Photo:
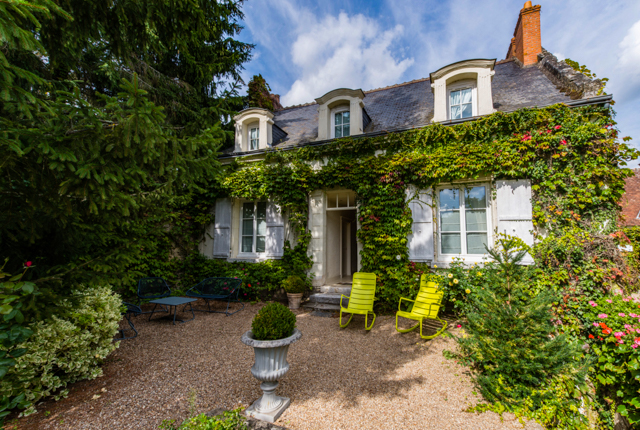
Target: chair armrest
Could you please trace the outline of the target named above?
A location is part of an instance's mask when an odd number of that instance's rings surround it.
[[[399,301],[399,304],[398,311],[401,311],[401,304],[403,300],[411,302],[415,302],[415,300],[413,300],[401,297]]]
[[[342,302],[343,298],[351,299],[350,298],[350,296],[346,296],[343,294],[341,294],[340,303],[341,308],[342,306]]]

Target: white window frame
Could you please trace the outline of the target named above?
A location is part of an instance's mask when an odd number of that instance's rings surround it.
[[[259,126],[249,127],[248,138],[248,150],[258,150],[260,147],[260,130]],[[256,137],[257,138],[253,139],[251,134],[255,129],[256,131]],[[254,149],[252,146],[252,141],[255,140],[256,142],[256,146]]]
[[[639,212],[636,217],[636,219],[640,219],[640,212]]]
[[[484,186],[485,190],[486,217],[487,225],[487,245],[490,246],[494,243],[492,235],[493,230],[492,191],[491,184],[486,182],[479,182],[477,183],[452,183],[440,185],[435,190],[435,198],[437,202],[436,208],[437,216],[437,260],[442,261],[450,261],[454,258],[461,258],[475,262],[482,262],[484,258],[488,257],[488,254],[467,254],[467,248],[466,214],[464,198],[464,188],[470,188]],[[440,210],[440,191],[444,189],[450,189],[457,188],[460,190],[459,196],[460,200],[460,222],[461,250],[461,254],[444,254],[442,251],[442,235]]]
[[[478,111],[477,107],[478,105],[477,84],[477,80],[462,80],[447,85],[446,110],[448,120],[451,120],[451,93],[457,91],[468,89],[472,89],[472,117],[478,116]],[[463,117],[458,119],[464,119]]]
[[[341,106],[331,110],[331,121],[330,126],[331,138],[335,138],[335,115],[338,113],[346,112],[350,112],[350,124],[349,122],[350,130],[350,135],[346,137],[348,137],[352,135],[352,127],[353,123],[351,122],[352,116],[350,110],[350,106]],[[346,136],[341,136],[344,137]]]
[[[267,231],[265,231],[265,250],[262,252],[256,252],[257,240],[257,224],[258,220],[257,215],[257,207],[258,203],[265,203],[265,225],[266,223],[266,213],[268,202],[260,200],[252,201],[245,200],[240,202],[239,227],[239,232],[240,232],[238,244],[238,257],[255,257],[264,256],[266,253],[266,243]],[[243,209],[245,204],[250,203],[254,204],[252,249],[250,252],[243,251],[244,223]]]

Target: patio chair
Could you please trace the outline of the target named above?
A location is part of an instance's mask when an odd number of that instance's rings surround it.
[[[131,329],[119,329],[121,337],[115,340],[120,340],[131,339],[137,337],[138,333],[134,326],[133,322],[131,320],[131,316],[137,316],[142,314],[141,308],[139,306],[125,302],[122,304],[127,308],[120,314],[124,315]],[[125,331],[127,331],[132,329],[135,334],[132,336],[125,336]]]
[[[171,295],[171,290],[165,280],[160,277],[147,277],[139,280],[137,292],[138,300],[138,306],[140,306],[143,300],[150,300],[164,298]],[[162,309],[145,312],[141,312],[144,314],[159,312],[169,312],[168,307],[162,307]]]
[[[436,337],[443,333],[447,326],[447,323],[439,318],[438,314],[443,297],[443,291],[439,290],[437,285],[433,282],[427,282],[426,274],[422,274],[420,281],[420,288],[417,296],[415,300],[411,300],[406,298],[401,298],[399,304],[399,309],[396,315],[396,331],[403,333],[411,331],[420,326],[420,336],[424,339],[431,339]],[[442,328],[432,335],[426,336],[422,334],[423,322],[425,319],[430,320],[436,320],[442,323]],[[398,328],[398,317],[401,317],[417,321],[419,322],[412,327],[407,329],[402,329]],[[401,311],[402,300],[409,302],[413,302],[412,308],[408,311]]]
[[[354,314],[360,314],[365,315],[365,329],[370,330],[375,322],[376,316],[373,312],[373,306],[375,295],[376,279],[376,275],[372,273],[356,272],[353,276],[351,292],[349,297],[341,294],[340,305],[340,315],[339,324],[342,329],[348,326]],[[342,324],[342,312],[352,314],[346,324]],[[368,317],[369,313],[373,315],[373,319],[371,325],[367,326]],[[348,304],[346,308],[342,305],[343,298],[348,298]]]
[[[202,298],[207,302],[208,309],[194,309],[200,311],[214,313],[223,313],[227,316],[231,315],[244,309],[244,304],[239,299],[239,294],[242,280],[237,278],[212,277],[207,278],[191,288],[184,295],[194,298]],[[224,312],[221,311],[211,310],[210,304],[210,300],[227,301],[227,306]],[[229,310],[229,304],[232,302],[237,302],[242,304],[242,308],[230,313]]]

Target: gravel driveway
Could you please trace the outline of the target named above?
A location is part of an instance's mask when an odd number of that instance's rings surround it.
[[[364,318],[355,315],[349,327],[340,329],[336,318],[316,317],[300,310],[297,315],[297,325],[304,337],[289,349],[290,371],[281,382],[278,394],[292,398],[290,407],[276,423],[295,430],[357,429],[523,429],[522,425],[506,413],[504,422],[494,413],[475,414],[462,411],[478,401],[470,379],[456,363],[443,357],[442,350],[456,348],[452,338],[440,338],[424,342],[416,332],[402,334],[395,332],[393,316],[379,316],[370,332],[364,330]],[[75,383],[68,398],[58,402],[48,401],[39,406],[37,414],[15,421],[19,429],[156,429],[163,419],[184,419],[191,410],[200,413],[222,407],[228,409],[241,405],[248,406],[261,395],[258,382],[250,374],[254,351],[240,342],[241,335],[250,328],[252,318],[262,305],[246,305],[245,310],[228,317],[223,314],[196,313],[196,320],[174,326],[167,320],[147,321],[143,315],[133,320],[140,334],[136,339],[123,341],[104,366],[105,375],[95,380]],[[526,428],[541,428],[530,422]]]

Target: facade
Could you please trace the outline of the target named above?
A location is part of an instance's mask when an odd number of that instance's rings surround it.
[[[622,225],[629,226],[640,226],[640,169],[634,169],[634,176],[628,177],[625,182],[625,193],[621,201],[622,213],[621,211],[622,221]]]
[[[235,117],[235,147],[222,154],[220,159],[223,164],[239,159],[248,162],[262,160],[269,151],[324,145],[346,136],[372,136],[401,132],[434,124],[453,125],[475,120],[498,111],[509,112],[528,107],[544,107],[559,103],[575,106],[609,103],[611,96],[599,96],[600,82],[587,78],[542,48],[540,33],[540,7],[527,2],[521,11],[505,60],[485,59],[470,59],[447,65],[431,73],[426,78],[374,90],[337,88],[307,104],[288,107],[273,112],[259,108],[247,108]],[[445,267],[457,256],[468,262],[481,262],[486,253],[484,245],[491,245],[499,232],[520,237],[529,245],[533,244],[535,234],[532,219],[531,186],[529,179],[501,180],[487,177],[441,184],[431,189],[407,191],[413,224],[408,241],[409,260]],[[286,215],[273,202],[223,198],[216,202],[215,221],[200,249],[207,257],[256,262],[282,257],[285,240],[294,240]],[[328,285],[349,279],[360,267],[360,252],[364,245],[357,240],[356,233],[360,227],[356,192],[348,189],[318,189],[309,194],[309,225],[311,240],[308,251],[313,260],[312,274],[316,286]],[[314,169],[322,169],[322,162],[311,162]]]

